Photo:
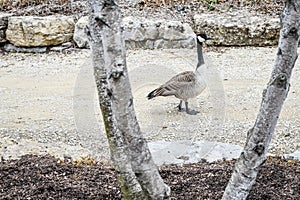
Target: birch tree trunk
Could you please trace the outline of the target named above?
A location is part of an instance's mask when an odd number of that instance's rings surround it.
[[[117,174],[118,182],[121,188],[124,199],[168,199],[170,194],[170,188],[165,184],[160,176],[157,166],[154,163],[152,158],[146,141],[143,137],[134,111],[133,101],[126,63],[125,47],[121,25],[121,14],[119,8],[114,0],[89,0],[89,14],[88,32],[92,54],[94,71],[100,106],[102,113],[110,149],[111,157]]]
[[[283,104],[287,96],[290,85],[290,79],[294,65],[297,59],[297,50],[299,41],[300,27],[300,0],[287,0],[285,6],[281,20],[282,25],[281,27],[280,36],[277,54],[271,77],[266,89],[263,92],[263,96],[259,113],[253,128],[248,131],[248,135],[245,147],[238,160],[230,180],[223,195],[223,200],[246,199],[251,188],[254,183],[261,165],[265,162],[267,150],[273,134]]]

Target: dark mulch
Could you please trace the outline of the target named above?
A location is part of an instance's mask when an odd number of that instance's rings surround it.
[[[0,199],[104,199],[121,199],[121,194],[115,178],[114,171],[109,165],[96,163],[88,160],[83,164],[81,163],[63,162],[50,156],[44,156],[26,155],[19,160],[5,161],[0,164]],[[234,161],[219,161],[221,162],[192,164],[181,166],[165,166],[161,168],[161,174],[166,183],[171,187],[172,193],[172,199],[220,199],[231,174],[234,165]],[[288,160],[277,158],[268,158],[267,162],[262,167],[256,182],[248,198],[250,200],[257,199],[276,200],[280,199],[291,200],[300,200],[300,161]]]
[[[282,11],[284,4],[284,0],[267,0],[263,1],[253,0],[235,0],[231,1],[225,0],[173,0],[173,4],[163,4],[163,0],[140,0],[138,4],[134,4],[130,3],[130,0],[119,0],[118,2],[125,16],[130,15],[148,17],[154,17],[158,16],[160,18],[166,15],[170,16],[167,18],[178,19],[189,22],[195,13],[219,12],[223,12],[227,13],[236,10],[242,11],[246,10],[253,12],[270,16],[278,16]],[[87,0],[4,0],[0,1],[0,12],[7,12],[22,16],[23,15],[36,15],[40,16],[55,15],[59,14],[81,16],[88,14],[87,4]],[[172,2],[167,0],[166,0],[166,2]]]

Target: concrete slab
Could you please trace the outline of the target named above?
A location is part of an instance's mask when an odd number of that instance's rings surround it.
[[[202,141],[198,141],[194,142],[186,140],[181,140],[175,141],[170,142],[166,141],[161,141],[151,142],[148,144],[151,152],[153,156],[154,162],[158,165],[179,164],[196,163],[205,160],[209,162],[225,159],[230,159],[238,158],[243,148],[241,146],[223,143],[218,142]]]
[[[300,160],[300,150],[295,151],[294,153],[288,154],[285,155],[286,158],[290,158]]]
[[[228,160],[237,159],[244,148],[242,146],[225,143],[205,141],[195,141],[195,142],[187,140],[169,141],[162,141],[149,142],[148,144],[153,157],[155,163],[159,166],[163,165],[178,164],[198,163],[204,160],[208,162],[212,162],[225,159]],[[285,154],[285,158],[300,160],[300,150],[298,150],[293,153],[289,154]],[[267,154],[270,156],[273,154]]]

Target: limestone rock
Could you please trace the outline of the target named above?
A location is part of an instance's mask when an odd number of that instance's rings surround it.
[[[21,17],[10,17],[8,21],[8,28],[6,32],[6,37],[10,42],[16,46],[29,47],[58,45],[65,42],[71,41],[73,36],[75,22],[73,17],[65,16],[48,16],[44,17],[30,16],[23,16]]]
[[[186,48],[192,48],[195,46],[194,33],[192,29],[188,24],[177,21],[154,20],[144,19],[139,19],[132,17],[127,17],[123,19],[124,34],[127,48],[130,49],[142,48],[143,49],[162,49],[169,48],[167,49]]]
[[[0,13],[0,43],[3,43],[7,41],[6,39],[6,35],[5,32],[7,28],[8,23],[8,19],[11,15],[12,14],[8,14]]]
[[[88,16],[84,16],[79,19],[75,25],[75,29],[73,39],[76,44],[79,48],[89,48],[88,39],[86,33],[86,27],[88,23]]]
[[[241,13],[236,13],[216,14],[197,14],[193,17],[195,22],[194,27],[195,32],[204,32],[214,38],[212,44],[216,45],[233,46],[261,46],[276,45],[278,41],[280,28],[280,22],[279,18],[267,18],[264,16],[255,15],[247,12],[243,12]]]
[[[145,19],[141,19],[133,17],[126,17],[123,19],[122,26],[126,45],[127,49],[144,49],[179,48],[192,48],[195,46],[194,33],[192,29],[188,24],[177,21],[153,20]],[[88,47],[88,40],[85,31],[86,26],[88,22],[87,17],[83,17],[76,23],[75,27],[74,40],[78,47]]]
[[[125,35],[126,47],[129,49],[134,49],[138,48],[147,49],[175,48],[192,48],[195,46],[194,33],[192,29],[188,24],[177,21],[154,20],[144,19],[140,19],[133,17],[127,17],[123,19],[124,37]]]

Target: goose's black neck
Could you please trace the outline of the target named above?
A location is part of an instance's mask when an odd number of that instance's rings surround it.
[[[197,68],[202,65],[204,64],[204,60],[203,56],[202,47],[203,43],[199,41],[197,41],[197,47],[198,61]]]

